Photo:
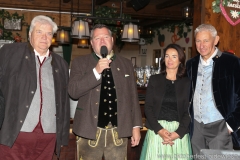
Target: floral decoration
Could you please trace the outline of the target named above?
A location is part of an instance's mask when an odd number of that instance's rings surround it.
[[[228,2],[232,2],[233,0],[214,0],[212,3],[213,14],[214,13],[220,13],[221,12],[220,5],[221,1],[222,1],[222,5],[225,6]]]
[[[236,19],[238,19],[240,14],[240,12],[239,12],[235,10],[230,10],[231,16]]]
[[[21,42],[21,35],[18,33],[13,34],[11,31],[12,30],[8,30],[4,29],[3,23],[2,22],[4,21],[0,21],[0,39],[5,40],[13,40],[17,42]],[[22,25],[26,25],[28,23],[24,22],[24,15],[20,15],[16,12],[12,14],[10,14],[7,10],[6,12],[3,8],[1,11],[0,9],[0,19],[7,19],[12,20],[17,19],[21,19]]]

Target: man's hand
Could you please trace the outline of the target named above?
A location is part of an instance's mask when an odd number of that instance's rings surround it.
[[[132,133],[131,142],[131,146],[134,147],[138,145],[140,141],[141,137],[140,131],[140,127],[135,127],[134,129],[133,127]]]
[[[110,68],[109,64],[113,61],[106,59],[108,58],[103,58],[99,59],[99,60],[95,68],[98,73],[101,74],[102,73],[104,69]]]

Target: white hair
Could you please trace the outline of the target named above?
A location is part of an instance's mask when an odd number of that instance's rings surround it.
[[[56,32],[58,28],[56,23],[50,18],[46,16],[42,15],[40,15],[35,17],[34,17],[32,21],[31,20],[30,30],[29,28],[29,33],[30,33],[32,32],[34,27],[35,27],[36,23],[44,24],[48,24],[52,26],[53,32],[54,33]]]
[[[196,38],[196,34],[199,32],[204,31],[209,31],[211,34],[213,38],[214,36],[214,39],[217,35],[217,30],[215,29],[216,28],[209,24],[202,24],[200,25],[196,28],[194,32]]]

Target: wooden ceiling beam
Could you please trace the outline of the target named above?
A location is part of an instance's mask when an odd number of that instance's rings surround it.
[[[130,0],[126,2],[126,7],[128,8],[132,7],[132,4]]]
[[[95,4],[96,2],[96,5],[101,5],[108,2],[110,0],[96,0]]]
[[[143,26],[144,27],[154,25],[154,24],[163,22],[165,20],[161,19],[162,20],[158,19],[160,20],[141,20],[138,24],[139,26]]]
[[[164,9],[160,10],[156,8],[156,3],[151,3],[141,10],[140,10],[136,12],[133,8],[132,6],[128,8],[128,3],[132,0],[124,0],[123,3],[122,13],[128,15],[129,15],[135,20],[140,20],[139,24],[140,22],[143,26],[145,22],[146,23],[145,25],[149,26],[154,25],[155,20],[158,25],[162,20],[163,22],[161,23],[167,22],[171,20],[174,21],[178,21],[182,19],[182,10],[181,6],[188,5],[191,0],[186,1],[186,0],[183,1],[186,3],[184,3]],[[54,11],[59,12],[59,8],[56,4],[56,0],[35,0],[30,3],[29,0],[11,0],[12,3],[9,3],[9,1],[0,1],[0,7],[15,8],[28,9],[33,10]],[[82,4],[78,6],[78,0],[68,0],[70,2],[66,3],[62,3],[61,10],[63,12],[76,13],[74,12],[86,13],[90,13],[92,9],[91,7],[92,5],[92,0],[79,0]],[[121,10],[120,4],[120,0],[105,0],[105,2],[103,5],[111,8],[115,8],[117,14],[120,14]],[[168,0],[156,0],[154,1],[158,3],[168,1],[169,4],[171,2]],[[103,0],[94,0],[95,3],[98,3]],[[73,3],[73,6],[71,6],[71,3]],[[113,7],[113,3],[115,4]],[[149,20],[149,23],[148,21],[144,20]],[[174,1],[176,0],[171,0]]]
[[[162,2],[157,5],[156,4],[156,9],[162,9],[174,6],[176,6],[176,5],[184,3],[188,1],[190,2],[190,0],[180,0],[182,1],[178,0],[172,0],[170,1],[166,1]]]
[[[72,0],[63,0],[63,3],[67,3],[71,1]]]

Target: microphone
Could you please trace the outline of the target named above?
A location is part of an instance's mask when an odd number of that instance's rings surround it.
[[[102,57],[102,58],[106,58],[107,54],[108,54],[108,50],[106,46],[101,46],[100,53]]]
[[[107,54],[108,54],[108,50],[106,46],[101,46],[100,53],[102,57],[102,58],[106,58]],[[104,69],[103,72],[103,76],[107,75],[106,74],[106,69]]]

